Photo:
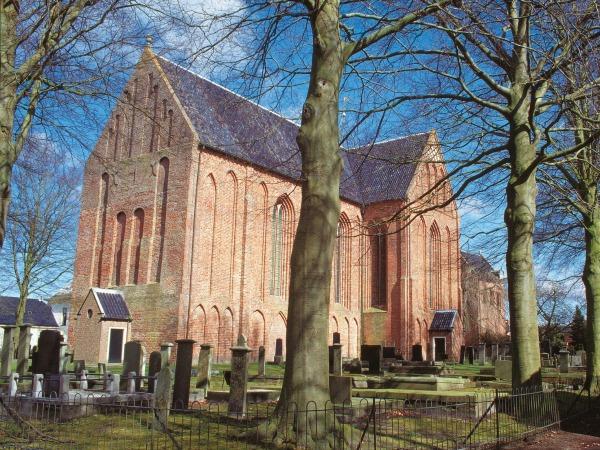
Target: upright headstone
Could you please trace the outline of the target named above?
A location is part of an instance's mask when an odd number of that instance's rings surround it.
[[[474,347],[470,346],[469,346],[466,348],[467,352],[467,356],[468,362],[470,365],[474,364]]]
[[[30,348],[31,332],[31,324],[24,324],[19,327],[19,338],[17,350],[17,372],[22,376],[26,374],[29,367]]]
[[[98,363],[98,373],[103,375],[104,374],[106,373],[106,364],[104,363]]]
[[[9,384],[8,393],[9,397],[13,397],[17,395],[18,389],[19,374],[15,372],[9,374]]]
[[[382,361],[383,357],[381,345],[361,345],[361,361],[368,361],[369,365],[369,374],[373,374],[380,375],[382,371],[383,367]]]
[[[337,344],[341,343],[341,336],[339,332],[334,332],[333,335],[333,344]]]
[[[64,338],[59,331],[51,330],[43,330],[38,339],[38,349],[36,355],[36,365],[32,368],[34,373],[40,373],[44,375],[44,396],[58,395],[60,385],[60,381],[59,377],[61,365],[61,344]]]
[[[585,350],[577,350],[576,353],[580,358],[582,367],[587,365],[587,355]]]
[[[155,411],[153,423],[153,428],[158,431],[165,432],[168,428],[168,420],[173,382],[173,375],[168,363],[162,367],[162,368],[158,374],[156,382],[156,386],[154,398],[154,405]]]
[[[495,378],[508,381],[512,381],[512,360],[499,359],[495,361]]]
[[[171,356],[172,349],[174,345],[175,344],[168,342],[160,344],[160,349],[162,361],[162,365],[163,367],[169,364],[169,363]]]
[[[283,360],[283,340],[279,337],[276,341],[275,351],[274,362],[276,364],[282,364]]]
[[[330,397],[331,401],[335,404],[346,405],[350,406],[352,399],[352,388],[353,378],[350,376],[343,376],[329,375],[329,383]]]
[[[464,345],[461,345],[460,352],[460,357],[459,362],[460,364],[464,364],[465,360],[465,353],[466,349]]]
[[[342,344],[335,344],[329,347],[329,373],[336,376],[342,376]]]
[[[61,400],[65,401],[69,399],[70,381],[70,375],[68,374],[61,373],[59,376],[59,389],[58,393]]]
[[[82,369],[79,376],[80,378],[80,389],[83,390],[87,390],[88,388],[88,379],[87,381],[88,372],[86,369]]]
[[[260,377],[264,377],[266,373],[266,367],[265,348],[264,346],[260,346],[258,350],[258,376]]]
[[[478,354],[478,363],[481,365],[485,365],[486,361],[486,345],[485,343],[481,343],[480,345],[479,343]]]
[[[189,339],[182,339],[180,340],[176,340],[177,348],[177,356],[175,370],[175,375],[173,397],[173,409],[188,409],[190,386],[193,352],[193,346],[196,341]]]
[[[42,396],[42,392],[43,380],[44,378],[42,374],[33,374],[32,383],[32,397],[37,398],[41,397]]]
[[[60,355],[60,367],[59,372],[62,374],[68,374],[68,369],[69,363],[72,362],[73,353],[71,352],[67,343],[61,342],[59,351]]]
[[[7,377],[11,374],[12,370],[12,365],[14,353],[14,345],[17,327],[8,325],[10,326],[4,326],[2,348],[0,368],[0,376]]]
[[[137,374],[142,374],[143,367],[144,351],[142,344],[139,340],[125,342],[123,369],[123,374],[128,374],[133,371]],[[141,381],[139,377],[135,383],[136,391],[140,391],[141,385]],[[124,380],[122,388],[127,387]]]
[[[212,362],[212,344],[202,344],[201,347],[198,360],[198,369],[197,382],[196,387],[201,390],[201,395],[205,398],[207,394],[210,385],[210,381]]]
[[[560,373],[568,373],[569,371],[569,352],[565,349],[561,349],[559,353],[559,364],[560,370],[559,368]]]
[[[493,364],[498,358],[499,354],[499,345],[497,344],[492,344],[491,347],[491,360]]]
[[[153,377],[156,377],[160,371],[162,367],[162,356],[160,351],[152,351],[149,356],[148,385],[148,393],[155,393],[156,379]]]
[[[136,372],[129,372],[127,375],[127,394],[134,394],[136,391],[136,380],[137,376]]]
[[[423,361],[423,358],[422,345],[418,344],[416,344],[412,346],[412,350],[411,361]]]
[[[248,373],[249,354],[251,350],[247,345],[245,336],[240,335],[237,341],[237,345],[231,348],[232,353],[231,364],[231,373],[230,390],[228,406],[228,415],[231,417],[241,419],[245,417],[246,411]]]
[[[390,346],[384,346],[383,349],[383,358],[386,359],[395,359],[396,357],[396,347]]]
[[[110,395],[118,395],[120,391],[120,374],[115,374],[109,373],[107,374],[108,382],[108,387],[107,391],[108,391]]]
[[[82,372],[82,371],[86,369],[85,360],[75,360],[74,363],[74,372],[76,375],[80,375]]]

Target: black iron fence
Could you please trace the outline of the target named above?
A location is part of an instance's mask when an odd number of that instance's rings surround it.
[[[300,448],[313,448],[319,438],[327,440],[328,447],[338,449],[455,449],[490,447],[556,426],[565,418],[583,414],[598,405],[582,391],[564,390],[556,385],[545,389],[525,389],[515,392],[480,390],[457,393],[456,402],[444,395],[444,401],[434,398],[428,400],[376,398],[354,400],[351,404],[327,405],[322,409],[312,402],[302,408],[294,406],[279,414],[277,442]],[[137,449],[171,448],[182,449],[256,449],[273,448],[273,420],[276,403],[249,404],[245,415],[227,413],[227,403],[194,402],[187,408],[174,408],[167,411],[154,408],[151,399],[101,394],[40,397],[19,394],[11,396],[3,396],[0,405],[0,443],[2,448]]]

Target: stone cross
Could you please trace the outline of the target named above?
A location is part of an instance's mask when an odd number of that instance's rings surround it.
[[[29,354],[31,338],[31,324],[24,324],[19,327],[19,339],[17,351],[17,372],[22,376],[26,374],[28,369],[29,363]]]
[[[559,353],[559,360],[560,370],[559,368],[560,373],[568,373],[569,371],[569,353],[566,349],[562,349]]]
[[[155,393],[156,379],[151,378],[157,376],[160,371],[162,367],[162,357],[161,352],[157,351],[153,351],[150,355],[149,359],[148,382],[148,393]]]
[[[44,377],[42,374],[34,374],[32,380],[32,397],[37,398],[41,397],[42,395],[42,389]]]
[[[265,377],[266,371],[266,367],[265,348],[264,346],[260,346],[258,350],[258,376],[261,377]]]
[[[247,397],[248,370],[249,356],[251,350],[247,345],[246,339],[242,334],[238,338],[236,346],[232,347],[230,392],[228,406],[228,416],[239,419],[244,418],[246,413]]]
[[[162,367],[163,367],[169,363],[171,355],[173,345],[175,344],[168,342],[166,343],[162,343],[160,346],[160,350],[162,358]]]
[[[154,413],[153,428],[158,431],[165,432],[168,428],[168,421],[169,409],[171,398],[171,393],[173,382],[173,374],[168,364],[163,366],[157,376],[156,387],[154,397]]]
[[[202,344],[198,360],[198,364],[197,368],[198,370],[196,388],[199,388],[201,391],[202,398],[206,398],[206,397],[210,383],[212,360],[212,344]]]
[[[175,374],[173,396],[173,409],[187,409],[189,402],[190,385],[193,354],[193,347],[196,340],[186,339],[176,340],[177,346],[177,356],[175,370]]]
[[[17,373],[11,373],[9,376],[9,392],[8,390],[9,397],[13,397],[16,396],[18,389],[19,374]]]
[[[486,361],[486,345],[485,343],[481,343],[480,345],[479,343],[478,356],[478,363],[481,365],[485,365]]]
[[[12,364],[14,353],[14,340],[16,333],[16,327],[11,325],[4,327],[1,358],[0,367],[0,376],[7,377],[11,374],[12,370]]]

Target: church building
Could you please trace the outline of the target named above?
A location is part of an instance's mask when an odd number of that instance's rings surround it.
[[[145,49],[86,164],[74,275],[69,339],[77,358],[93,362],[118,361],[125,339],[140,339],[148,352],[158,349],[161,343],[190,338],[200,343],[212,343],[216,361],[227,361],[238,334],[245,334],[253,350],[265,345],[268,361],[279,351],[285,359],[290,254],[300,210],[301,159],[295,139],[299,125]],[[361,344],[380,344],[396,347],[397,353],[409,358],[415,345],[421,345],[425,359],[458,359],[462,342],[459,219],[449,183],[442,181],[446,171],[436,134],[432,131],[342,151],[341,211],[333,265],[329,328],[330,341],[339,336],[345,357],[358,357]],[[97,292],[123,303],[123,321],[109,317]],[[430,211],[417,216],[396,212],[429,192],[417,205]],[[103,346],[91,343],[99,338],[91,330],[102,332]]]

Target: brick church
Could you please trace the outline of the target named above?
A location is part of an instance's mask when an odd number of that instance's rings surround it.
[[[157,350],[160,344],[190,337],[199,343],[212,343],[217,361],[226,361],[238,334],[246,335],[252,348],[265,345],[267,358],[272,360],[279,349],[285,358],[290,253],[300,209],[300,156],[295,139],[299,125],[153,53],[146,48],[86,164],[74,276],[69,337],[78,360],[120,362],[124,341],[140,339],[148,351]],[[462,303],[458,213],[454,202],[417,217],[393,219],[400,206],[422,196],[446,174],[435,131],[341,151],[344,164],[340,194],[342,201],[334,259],[329,326],[330,342],[338,332],[345,356],[357,357],[361,343],[392,345],[405,357],[410,356],[412,347],[421,344],[425,359],[457,359],[462,341],[461,307]],[[424,202],[438,205],[450,196],[450,184],[442,182]]]

